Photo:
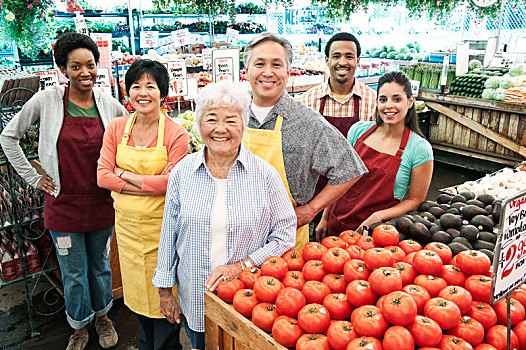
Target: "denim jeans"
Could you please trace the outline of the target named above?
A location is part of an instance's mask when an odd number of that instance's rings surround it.
[[[66,233],[50,231],[54,243],[63,281],[67,319],[72,328],[81,329],[90,323],[94,317],[100,317],[106,315],[113,304],[111,278],[111,272],[109,260],[111,239],[113,234],[114,226],[102,230],[87,232]]]
[[[188,325],[189,324],[185,324],[185,329],[193,349],[204,350],[205,348],[205,333],[203,332],[197,332],[192,330]]]

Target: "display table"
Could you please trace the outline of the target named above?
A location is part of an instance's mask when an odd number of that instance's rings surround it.
[[[429,128],[429,140],[438,158],[452,164],[458,165],[478,170],[492,171],[505,165],[514,166],[526,157],[526,105],[508,103],[496,101],[452,95],[423,92],[419,92],[418,100],[425,101],[428,108],[432,110]],[[470,158],[467,163],[465,158]]]
[[[249,350],[253,349],[264,350],[286,350],[286,348],[279,344],[268,334],[259,328],[246,318],[234,310],[233,306],[224,302],[217,296],[210,292],[205,292],[204,298],[205,306],[205,346],[206,350]]]

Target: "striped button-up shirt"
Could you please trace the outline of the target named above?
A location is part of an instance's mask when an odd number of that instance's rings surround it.
[[[153,285],[158,288],[169,288],[177,284],[177,288],[180,307],[191,329],[197,332],[204,332],[204,302],[205,282],[211,271],[210,264],[210,225],[215,193],[215,183],[205,163],[204,150],[184,157],[172,170],[169,178],[158,255],[158,264],[153,277]],[[269,256],[280,256],[294,246],[296,234],[296,216],[290,200],[278,172],[269,164],[240,146],[240,151],[237,159],[228,174],[226,190],[227,234],[227,260],[224,264],[231,264],[250,257],[258,267]]]
[[[328,82],[322,83],[310,89],[300,97],[301,101],[306,105],[312,108],[316,111],[319,111],[322,97],[328,96],[323,113],[327,117],[354,117],[354,108],[353,95],[357,95],[360,99],[359,108],[359,120],[364,121],[371,121],[375,120],[376,106],[376,93],[370,88],[355,78],[355,82],[352,90],[341,102],[336,98],[331,90]]]

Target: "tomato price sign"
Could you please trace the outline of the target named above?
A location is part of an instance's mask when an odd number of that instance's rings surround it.
[[[526,190],[517,195],[507,199],[503,202],[499,228],[499,235],[495,251],[493,265],[493,276],[491,296],[491,303],[493,304],[497,302],[523,283],[526,279]]]
[[[141,31],[140,34],[140,47],[143,48],[151,48],[158,47],[159,45],[159,32],[157,31]]]
[[[167,68],[170,80],[168,97],[185,96],[188,94],[187,70],[185,62],[181,60],[176,61],[171,61],[167,62]]]
[[[59,79],[58,70],[53,69],[49,70],[36,72],[32,73],[40,77],[40,90],[44,90],[49,87],[59,85]]]

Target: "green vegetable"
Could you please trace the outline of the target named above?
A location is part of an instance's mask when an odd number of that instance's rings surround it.
[[[503,89],[507,89],[513,86],[514,86],[514,80],[507,74],[506,74],[500,78],[499,87]]]
[[[499,88],[500,84],[500,77],[489,77],[484,84],[484,87],[489,88]]]
[[[482,93],[482,98],[484,99],[493,100],[495,96],[495,89],[491,88],[487,89],[484,89]]]
[[[494,99],[498,101],[504,101],[506,98],[506,90],[505,90],[502,88],[497,88],[495,91]]]
[[[475,69],[476,68],[482,68],[482,65],[480,61],[475,59],[470,61],[469,60],[468,66],[468,70],[471,71]]]
[[[516,65],[510,69],[509,74],[512,77],[514,77],[526,74],[526,65],[522,64],[518,64],[520,65]]]

